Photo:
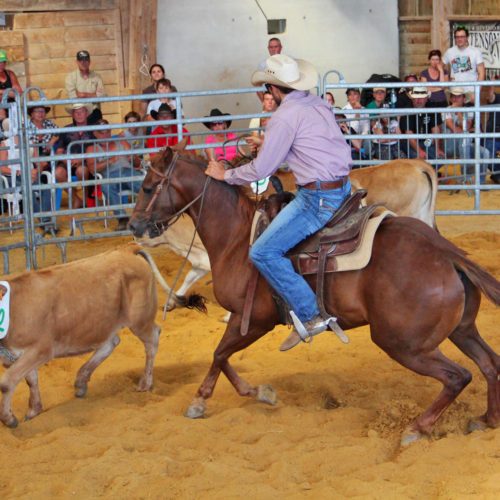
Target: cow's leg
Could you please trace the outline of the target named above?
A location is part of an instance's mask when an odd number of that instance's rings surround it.
[[[0,390],[2,393],[2,399],[0,405],[0,421],[9,427],[17,427],[18,421],[12,412],[10,403],[13,392],[21,380],[40,365],[49,361],[52,357],[48,349],[37,348],[33,348],[25,351],[11,366],[4,374],[0,381]]]
[[[144,344],[146,356],[146,360],[144,370],[136,388],[136,390],[142,392],[151,390],[153,382],[153,372],[154,360],[158,349],[159,337],[161,331],[161,327],[153,323],[153,326],[146,329],[132,328],[133,333],[139,337]]]
[[[87,362],[82,365],[77,374],[74,385],[75,389],[75,397],[83,397],[87,391],[87,386],[92,374],[95,370],[113,351],[120,341],[118,335],[113,334],[106,343],[97,349]]]
[[[38,379],[38,372],[36,368],[27,374],[25,378],[30,390],[29,404],[29,408],[24,418],[25,421],[29,420],[41,413],[42,409],[42,403],[40,394],[39,390]]]
[[[246,336],[241,336],[240,332],[241,320],[241,316],[237,314],[232,314],[222,339],[214,353],[214,359],[208,373],[190,404],[185,414],[188,418],[197,418],[202,416],[206,409],[206,399],[210,398],[212,394],[221,371],[225,374],[240,395],[245,396],[253,397],[262,402],[274,405],[276,402],[276,396],[274,390],[269,386],[262,386],[254,387],[241,378],[227,360],[232,354],[249,346],[269,330],[261,327],[251,326]]]
[[[179,295],[185,295],[188,290],[191,286],[209,273],[209,270],[203,268],[197,267],[193,267],[187,274],[182,285],[176,293]],[[173,300],[171,300],[168,305],[167,310],[173,310],[176,306]]]

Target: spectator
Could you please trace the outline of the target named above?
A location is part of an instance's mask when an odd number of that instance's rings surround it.
[[[170,147],[178,144],[178,127],[174,124],[165,124],[157,127],[153,130],[146,142],[146,148],[153,148]],[[152,117],[156,120],[174,120],[176,115],[174,110],[166,103],[162,103],[158,110],[159,111],[152,111]],[[186,129],[182,128],[183,135],[187,137],[187,144],[191,144],[191,140]],[[152,158],[156,153],[150,153]],[[169,138],[165,136],[169,134]]]
[[[27,124],[28,139],[33,144],[38,145],[37,152],[37,156],[49,156],[52,154],[54,146],[58,139],[58,135],[45,132],[44,131],[57,128],[56,124],[51,120],[47,119],[46,115],[51,109],[49,106],[38,105],[28,108],[28,115],[31,117]],[[38,164],[40,170],[46,170],[49,166],[48,162]]]
[[[372,151],[374,157],[385,161],[401,158],[406,158],[406,154],[401,150],[398,139],[392,139],[388,138],[386,139],[381,138],[373,140]],[[395,117],[383,116],[374,122],[373,129],[374,134],[380,135],[395,134],[401,134],[401,132],[398,120]]]
[[[357,139],[346,137],[346,142],[350,145],[351,149],[351,158],[356,161],[365,158],[363,144],[361,139]],[[336,114],[335,118],[340,129],[345,136],[355,135],[357,133],[350,124],[349,117],[343,114]],[[359,166],[352,165],[352,168],[359,168]]]
[[[443,64],[450,64],[451,76],[451,80],[459,82],[481,81],[485,81],[485,68],[481,50],[475,47],[469,46],[468,39],[469,32],[467,26],[457,26],[454,31],[455,45],[448,49],[443,56]],[[474,104],[474,87],[470,86],[463,89],[470,94],[470,98],[469,102]]]
[[[485,146],[488,150],[490,154],[490,158],[496,159],[500,161],[500,111],[490,112],[486,126],[486,132],[495,132],[499,135],[494,138],[489,138],[485,139]],[[500,94],[495,93],[493,85],[486,87],[486,102],[491,105],[500,105]],[[496,164],[492,163],[492,172],[491,179],[495,184],[500,184],[500,163]]]
[[[3,164],[10,160],[19,160],[20,156],[19,136],[15,135],[0,142],[0,173],[8,179],[9,186],[13,186],[12,177],[14,174],[15,178],[14,186],[22,186],[21,177],[21,167],[20,163],[8,164]],[[41,207],[36,195],[33,196],[33,210],[35,214],[41,211],[51,211],[50,190],[42,190],[38,192],[41,199]],[[40,170],[37,164],[32,164],[31,173],[31,182],[33,186],[40,183]],[[4,131],[8,131],[9,127],[9,119],[5,118],[2,123],[2,127]],[[39,219],[43,227],[50,222],[50,217],[46,217]],[[31,157],[37,157],[37,148],[33,148]],[[11,148],[12,144],[15,147]]]
[[[153,121],[154,119],[151,114],[153,110],[157,112],[162,103],[168,104],[171,109],[176,110],[176,103],[175,99],[173,99],[162,97],[158,98],[150,101],[147,108],[146,115],[146,121]],[[157,94],[167,94],[172,92],[172,88],[171,83],[169,79],[160,79],[157,83],[156,87],[157,89]]]
[[[106,156],[86,159],[86,164],[89,171],[94,175],[100,173],[104,178],[111,179],[126,177],[132,177],[134,174],[132,167],[137,170],[141,168],[141,163],[138,157],[127,155],[118,155],[110,157]],[[101,130],[96,130],[94,134],[97,140],[93,145],[88,146],[86,152],[89,153],[120,152],[131,151],[131,146],[127,140],[110,140],[111,136],[111,129],[103,129]],[[119,205],[122,203],[120,191],[124,190],[131,190],[135,193],[139,193],[141,182],[130,182],[128,181],[109,184],[101,184],[101,190],[109,205]],[[123,209],[114,210],[114,215],[119,217],[116,231],[126,230],[128,220]],[[99,125],[109,125],[108,120],[103,119],[98,122]]]
[[[57,143],[56,150],[56,154],[66,154],[78,155],[85,153],[85,144],[74,145],[69,149],[70,144],[75,141],[90,141],[95,138],[92,132],[88,131],[74,131],[61,134]],[[80,157],[71,158],[71,170],[68,172],[66,159],[57,163],[55,171],[56,182],[69,182],[73,176],[80,180],[87,180],[89,177],[88,169],[84,166],[84,160]],[[89,125],[88,118],[92,111],[92,105],[89,103],[76,103],[65,108],[72,117],[73,121],[65,127],[83,127]],[[83,206],[83,201],[77,194],[75,189],[72,189],[72,208],[79,208]]]
[[[124,128],[117,137],[128,139],[127,140],[132,149],[144,149],[144,138],[140,138],[143,132],[141,127],[131,127],[129,128]],[[124,120],[125,123],[137,123],[141,121],[141,118],[138,112],[131,111],[125,115]]]
[[[22,95],[23,91],[18,81],[16,74],[11,70],[6,69],[6,65],[8,61],[7,54],[5,50],[0,50],[0,101],[2,100],[5,90],[11,88],[16,90]],[[6,110],[4,109],[0,109],[0,122],[7,117]],[[14,97],[12,92],[9,97]]]
[[[430,94],[424,87],[414,87],[409,95],[412,101],[412,108],[423,109],[417,114],[412,114],[403,117],[400,122],[400,127],[403,134],[438,134],[442,121],[440,113],[434,113],[423,110],[429,108],[428,102],[428,98]],[[405,154],[410,158],[417,158],[426,160],[433,159],[444,158],[445,154],[440,147],[437,139],[425,138],[427,139],[409,139],[408,144],[405,144],[406,148]]]
[[[264,133],[261,129],[266,127],[270,117],[266,117],[258,118],[259,117],[250,119],[249,128],[255,129],[260,128],[252,132],[252,136],[260,136]],[[277,107],[276,103],[272,94],[266,91],[263,98],[262,105],[262,113],[273,113]]]
[[[106,96],[104,85],[101,76],[96,72],[90,69],[90,56],[87,50],[82,50],[76,53],[76,59],[78,68],[67,76],[66,81],[66,92],[69,99],[82,98],[101,97]],[[92,103],[93,110],[88,117],[88,125],[94,125],[102,116],[99,103]]]
[[[222,143],[232,140],[236,140],[237,138],[236,134],[229,132],[224,132],[231,126],[231,120],[219,120],[221,121],[204,122],[204,125],[214,133],[205,139],[205,144]],[[213,148],[208,148],[205,150],[208,158],[211,161],[215,160],[216,161],[224,160],[230,162],[237,154],[237,147],[234,145],[224,147],[220,146]],[[219,116],[218,117],[228,116],[230,113],[223,113],[218,109],[216,108],[211,110],[209,117]]]
[[[441,50],[431,50],[428,55],[429,67],[422,71],[420,75],[420,80],[423,82],[444,82],[449,81],[449,72],[444,68],[441,56]],[[444,107],[448,106],[447,99],[443,87],[428,87],[428,91],[432,93],[429,98],[429,105],[436,107]]]
[[[465,89],[462,87],[452,87],[450,93],[450,98],[451,104],[449,113],[444,113],[444,119],[447,133],[453,133],[462,134],[474,131],[473,119],[475,115],[471,112],[452,112],[451,108],[459,108],[464,107],[467,98]],[[475,152],[475,146],[470,138],[461,138],[457,139],[445,139],[445,150],[447,155],[464,159],[474,158]],[[489,152],[486,148],[480,146],[479,150],[480,158],[485,159],[491,158]],[[472,175],[474,172],[474,166],[468,163],[463,170],[466,175]],[[479,165],[482,175],[481,182],[485,182],[485,173],[487,169],[487,164],[483,163]]]
[[[161,79],[165,79],[165,72],[164,68],[161,64],[155,63],[150,67],[149,72],[151,79],[151,85],[144,89],[143,88],[142,94],[152,94],[157,92],[156,86],[157,82]],[[150,99],[145,99],[140,102],[140,114],[143,119],[146,117],[148,104],[150,101]]]
[[[357,135],[365,135],[369,133],[370,129],[369,119],[366,114],[357,113],[355,114],[346,114],[347,120],[349,121],[349,125]],[[346,94],[348,102],[342,109],[352,110],[359,109],[365,109],[360,103],[361,95],[358,88],[350,88],[346,90]]]
[[[326,99],[332,108],[335,107],[335,100],[333,95],[331,92],[326,92],[322,97],[322,98]]]
[[[412,103],[411,99],[409,95],[413,88],[411,87],[404,87],[399,90],[395,107],[398,108],[412,108]],[[404,82],[417,82],[418,80],[416,74],[409,74],[404,77]]]
[[[268,47],[269,56],[280,54],[282,50],[281,42],[279,38],[274,37],[269,40],[267,49]],[[266,70],[266,65],[267,57],[258,64],[258,70]],[[263,101],[264,93],[260,91],[256,93],[261,101]]]
[[[366,108],[369,109],[388,108],[389,104],[385,102],[386,94],[386,89],[381,87],[375,87],[373,90],[373,100],[367,104]]]

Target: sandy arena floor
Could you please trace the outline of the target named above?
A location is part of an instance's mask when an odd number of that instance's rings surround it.
[[[482,414],[486,405],[486,384],[477,367],[448,341],[442,345],[444,353],[473,372],[473,381],[443,416],[430,437],[401,450],[399,443],[401,430],[428,406],[441,389],[439,382],[416,375],[394,362],[370,341],[368,326],[348,332],[351,342],[344,346],[332,335],[319,335],[310,346],[302,345],[285,354],[277,349],[288,333],[287,327],[278,327],[254,345],[231,358],[237,371],[252,384],[272,384],[279,397],[278,406],[272,407],[239,397],[222,375],[204,419],[193,421],[182,416],[208,368],[215,348],[223,332],[223,310],[215,302],[211,287],[205,281],[194,289],[208,297],[208,316],[185,310],[171,311],[163,322],[160,310],[157,319],[163,328],[154,374],[154,387],[151,393],[137,393],[134,389],[144,365],[143,345],[127,330],[122,332],[120,345],[95,373],[85,399],[75,399],[72,387],[77,370],[89,356],[54,360],[39,369],[44,413],[14,430],[0,427],[2,462],[0,469],[0,497],[5,498],[224,498],[321,498],[428,499],[500,499],[500,429],[466,435],[468,418]],[[440,232],[471,254],[472,258],[500,280],[500,216],[438,217]],[[479,331],[496,352],[500,352],[500,310],[484,299],[478,319]],[[70,245],[68,261],[95,254],[124,243],[131,238],[117,238]],[[168,250],[158,248],[150,250],[165,277],[171,284],[182,260]],[[472,207],[472,199],[463,194],[439,193],[438,209]],[[22,382],[13,396],[13,411],[20,419],[27,409],[28,389]],[[60,262],[58,250],[48,248],[45,260],[39,257],[41,268]],[[500,207],[500,191],[484,194],[484,208]],[[11,272],[23,270],[23,252],[11,254]]]

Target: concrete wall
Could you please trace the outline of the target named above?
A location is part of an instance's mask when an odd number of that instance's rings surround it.
[[[268,56],[267,43],[271,35],[267,35],[267,21],[255,0],[186,0],[180,1],[158,0],[157,49],[157,60],[165,66],[167,76],[179,90],[199,90],[250,87],[250,76],[260,61]],[[322,75],[330,69],[340,70],[347,82],[364,82],[373,73],[385,73],[398,74],[399,55],[397,0],[258,0],[267,18],[286,18],[286,32],[277,36],[281,39],[284,53],[311,61]],[[242,95],[238,97],[188,100],[184,105],[185,116],[206,115],[213,106],[232,113],[258,112],[260,104],[255,95]],[[337,104],[343,105],[346,97],[340,92],[335,95]],[[329,82],[336,83],[337,77],[332,74]]]

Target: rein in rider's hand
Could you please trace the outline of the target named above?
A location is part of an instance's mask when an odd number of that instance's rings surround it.
[[[225,169],[223,165],[219,162],[214,160],[209,161],[209,162],[205,171],[206,175],[207,175],[217,180],[219,180],[223,181],[224,179],[225,173]]]

